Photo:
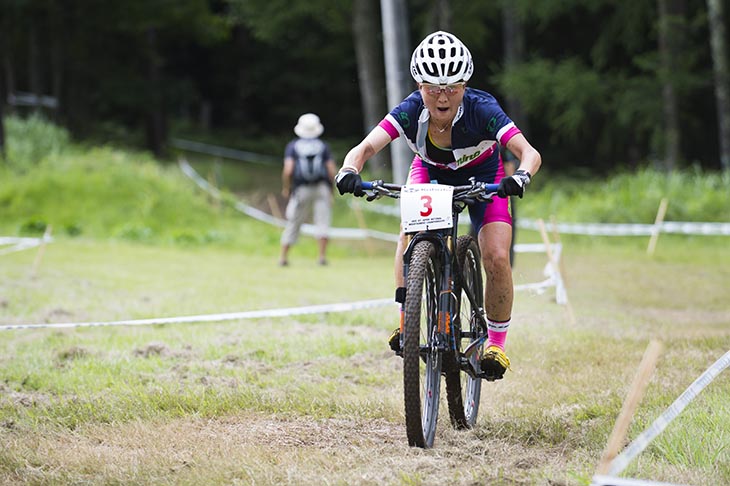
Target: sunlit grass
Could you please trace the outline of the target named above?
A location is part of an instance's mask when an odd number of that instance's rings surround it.
[[[451,430],[444,401],[434,450],[408,448],[403,423],[402,366],[384,342],[399,320],[396,306],[341,313],[159,325],[0,330],[0,483],[61,484],[437,484],[588,484],[649,340],[660,339],[665,348],[629,431],[629,441],[651,424],[709,365],[727,351],[730,330],[730,258],[726,237],[662,235],[653,257],[646,256],[646,237],[596,238],[564,235],[562,261],[572,312],[555,303],[554,290],[517,292],[507,348],[513,364],[504,381],[484,384],[477,427],[464,433]],[[279,230],[212,203],[172,166],[161,167],[147,156],[102,149],[70,154],[64,141],[25,156],[34,177],[20,167],[4,168],[0,178],[0,231],[36,234],[51,223],[56,237],[41,256],[37,249],[0,256],[0,325],[106,321],[225,313],[390,298],[393,294],[393,244],[378,242],[331,241],[329,267],[316,266],[316,242],[305,236],[293,250],[289,268],[276,266]],[[630,204],[635,222],[652,222],[659,197],[671,197],[670,206],[687,188],[703,196],[687,205],[689,213],[669,212],[668,219],[723,219],[728,207],[725,179],[689,173],[668,177],[642,173],[636,177],[570,191],[535,184],[521,204],[525,216],[581,221],[622,221],[621,206]],[[633,477],[696,485],[730,483],[728,372],[717,378],[624,473]],[[515,284],[541,281],[546,260],[545,254],[518,254],[514,274]],[[243,170],[228,191],[278,179],[278,169]],[[346,198],[336,198],[336,221],[341,227],[359,224]],[[363,213],[367,227],[395,231],[394,218]],[[519,231],[519,241],[541,241],[537,232]]]

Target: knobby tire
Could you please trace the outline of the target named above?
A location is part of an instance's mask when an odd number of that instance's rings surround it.
[[[477,242],[469,234],[458,237],[457,244],[458,277],[455,283],[455,291],[457,298],[457,312],[458,318],[454,320],[454,334],[458,351],[463,351],[471,342],[485,333],[475,316],[484,307],[484,291],[480,251]],[[457,429],[465,429],[473,427],[476,422],[479,408],[481,388],[481,379],[473,378],[461,370],[454,353],[449,351],[444,357],[444,364],[447,400],[451,423]],[[478,370],[479,366],[478,360],[481,353],[481,348],[470,358],[471,365]],[[472,305],[467,296],[468,291],[473,297],[475,306]],[[473,338],[463,333],[468,331]]]
[[[406,281],[407,288],[405,305],[403,351],[404,379],[404,396],[406,427],[409,445],[425,448],[432,447],[435,435],[438,416],[442,354],[433,348],[429,349],[437,327],[438,307],[438,298],[440,290],[440,266],[436,260],[436,250],[432,242],[422,241],[416,244],[411,254]]]

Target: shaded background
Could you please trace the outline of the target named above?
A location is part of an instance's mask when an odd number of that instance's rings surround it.
[[[391,108],[386,103],[380,0],[183,0],[128,0],[120,3],[95,0],[1,0],[0,5],[0,108],[5,115],[39,110],[68,129],[79,140],[122,142],[148,148],[158,156],[166,156],[171,137],[180,136],[278,155],[301,112],[318,112],[326,127],[326,137],[354,143]],[[727,95],[727,20],[721,0],[666,0],[629,2],[606,0],[523,1],[451,0],[392,0],[402,4],[408,16],[398,20],[407,33],[408,53],[429,31],[448,29],[465,41],[476,61],[471,86],[492,91],[542,154],[548,169],[579,173],[602,173],[643,164],[670,170],[694,165],[709,170],[727,169],[727,150],[721,150],[718,93]],[[712,34],[721,42],[712,49]]]

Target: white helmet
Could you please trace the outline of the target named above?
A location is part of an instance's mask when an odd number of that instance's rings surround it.
[[[465,45],[455,35],[442,31],[438,31],[427,36],[413,52],[410,65],[412,77],[419,83],[423,82],[441,85],[468,81],[473,72],[473,64],[471,54]]]

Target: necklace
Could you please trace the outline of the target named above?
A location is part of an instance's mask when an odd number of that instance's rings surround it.
[[[451,126],[451,122],[447,122],[443,127],[438,127],[434,120],[433,124],[436,129],[439,133],[443,133],[444,132]]]

